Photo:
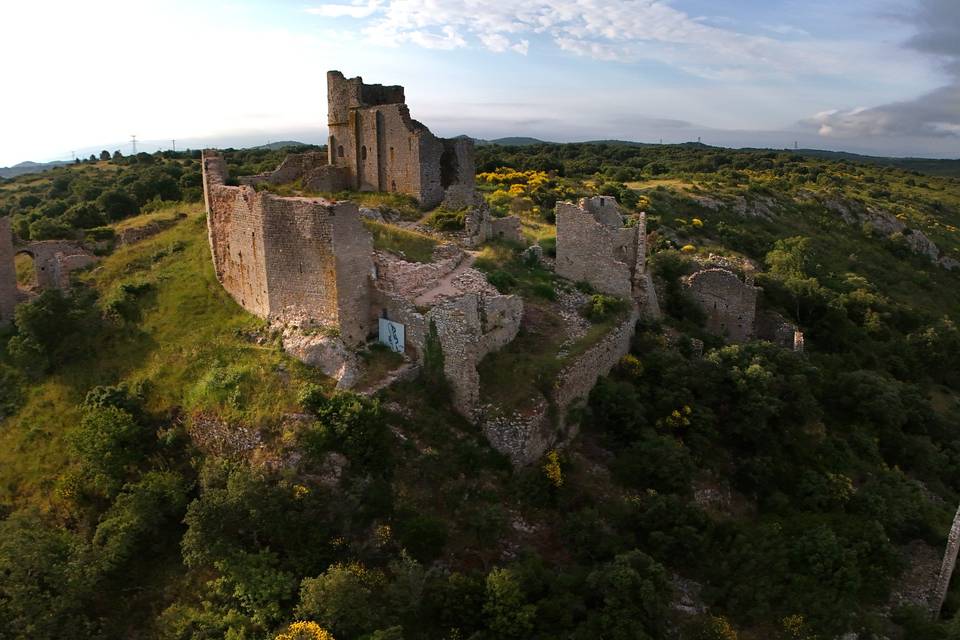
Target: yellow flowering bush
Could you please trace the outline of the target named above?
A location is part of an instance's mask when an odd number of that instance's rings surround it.
[[[701,219],[694,217],[691,221],[690,225],[696,228],[701,228],[705,225]]]
[[[674,410],[666,417],[657,422],[657,426],[666,427],[672,429],[677,429],[691,425],[690,417],[693,411],[689,405],[684,405],[683,407]]]
[[[545,474],[554,487],[558,488],[562,487],[564,481],[558,452],[552,449],[546,456],[546,462],[543,467]]]
[[[682,252],[687,254],[691,254],[695,253],[697,249],[696,248],[695,246],[691,244],[686,244],[688,245],[684,245],[681,249]]]
[[[276,636],[276,640],[335,640],[331,633],[314,622],[308,621],[298,621],[289,625],[285,631]]]

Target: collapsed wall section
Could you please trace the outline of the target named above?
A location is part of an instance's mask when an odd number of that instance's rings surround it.
[[[0,217],[0,328],[13,322],[15,307],[17,303],[17,285],[15,263],[15,257],[10,220],[8,217]]]
[[[758,297],[760,289],[752,284],[740,280],[738,276],[729,270],[720,268],[709,268],[697,272],[685,279],[685,286],[706,316],[706,329],[712,333],[725,337],[734,342],[746,342],[753,338],[755,333]]]
[[[640,227],[625,227],[615,198],[599,196],[583,199],[577,204],[566,202],[557,202],[556,209],[557,241],[555,270],[557,274],[575,282],[587,282],[597,291],[629,299],[633,296],[634,271],[636,266],[638,253],[645,241]]]

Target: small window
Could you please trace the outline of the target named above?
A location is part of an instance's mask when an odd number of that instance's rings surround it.
[[[394,147],[390,147],[389,150],[389,159],[391,163],[393,163],[395,158],[394,149]]]
[[[391,191],[396,192],[397,190],[397,188],[395,180],[391,180]]]
[[[361,160],[365,161],[367,157],[367,150],[365,146],[365,145],[361,147]]]
[[[337,153],[338,157],[343,158],[344,156],[344,149],[342,145],[339,145],[337,149]]]

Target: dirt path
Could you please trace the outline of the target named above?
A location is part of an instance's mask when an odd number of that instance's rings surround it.
[[[461,263],[449,273],[438,281],[434,287],[422,293],[413,300],[415,306],[426,306],[431,304],[437,300],[440,296],[450,296],[458,294],[459,290],[453,283],[454,280],[474,263],[477,255],[473,252],[465,252],[465,256]]]

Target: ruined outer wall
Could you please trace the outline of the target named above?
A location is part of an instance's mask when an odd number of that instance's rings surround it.
[[[260,192],[254,198],[262,227],[264,266],[267,296],[267,314],[271,316],[292,317],[329,326],[337,326],[339,318],[337,311],[336,265],[332,249],[333,235],[327,208],[312,200],[301,198],[283,198]]]
[[[17,287],[11,226],[9,217],[0,217],[0,327],[10,324],[13,320],[17,297]]]
[[[599,377],[608,374],[621,358],[629,352],[639,312],[635,305],[626,319],[603,338],[600,342],[577,358],[559,373],[553,387],[550,399],[554,409],[553,414],[546,400],[530,415],[494,416],[482,421],[483,432],[493,447],[508,456],[515,465],[531,464],[540,458],[560,441],[567,441],[576,435],[579,425],[567,423],[567,415],[571,408],[586,399]]]
[[[264,223],[261,199],[252,188],[226,186],[227,173],[225,161],[219,153],[207,150],[203,152],[202,162],[204,197],[207,214],[208,235],[217,279],[229,294],[246,310],[264,319],[270,314],[263,232]]]
[[[753,338],[757,308],[758,288],[743,282],[733,273],[725,269],[714,268],[699,271],[690,276],[686,283],[692,296],[705,313],[707,330],[717,335],[726,336],[733,342],[744,342]]]
[[[621,227],[614,228],[599,221],[585,209],[571,203],[557,203],[556,210],[557,240],[557,253],[555,271],[559,275],[575,282],[586,281],[599,291],[629,299],[632,294],[632,274],[631,265],[636,259],[635,239],[637,234],[635,229]]]

